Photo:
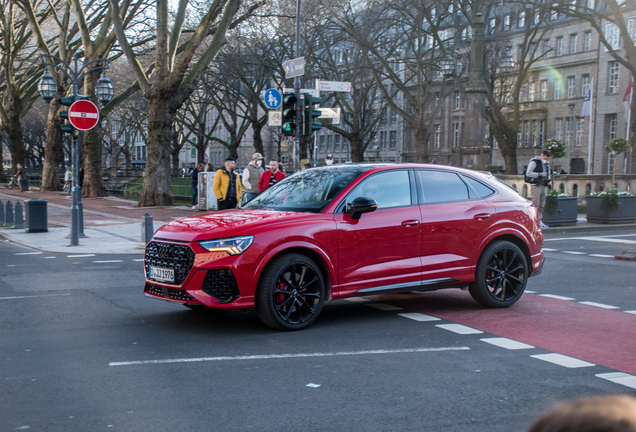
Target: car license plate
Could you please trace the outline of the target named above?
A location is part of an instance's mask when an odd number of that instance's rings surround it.
[[[163,282],[174,282],[174,269],[168,269],[150,266],[150,271],[149,278],[155,280]]]

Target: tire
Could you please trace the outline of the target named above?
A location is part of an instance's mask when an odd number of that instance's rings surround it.
[[[317,318],[323,306],[325,294],[325,280],[319,266],[312,259],[300,254],[286,254],[277,257],[270,262],[264,271],[258,286],[256,296],[256,311],[260,319],[267,325],[278,330],[301,330],[312,324]]]
[[[509,241],[496,241],[485,248],[478,261],[475,274],[475,281],[469,286],[469,291],[474,300],[485,307],[502,308],[508,307],[517,302],[524,292],[527,283],[528,269],[527,260],[519,247]]]

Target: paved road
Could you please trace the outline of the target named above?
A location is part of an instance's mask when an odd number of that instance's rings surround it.
[[[451,290],[420,294],[416,293],[328,303],[314,326],[296,333],[275,332],[262,325],[253,312],[215,311],[200,313],[142,296],[141,255],[95,256],[40,253],[7,243],[0,243],[0,405],[0,430],[83,431],[111,430],[132,431],[218,430],[223,431],[276,431],[304,429],[316,431],[522,431],[556,401],[582,396],[621,393],[636,395],[634,362],[625,361],[636,354],[632,333],[636,327],[636,263],[605,257],[626,250],[636,250],[636,234],[620,232],[548,237],[546,242],[548,262],[543,274],[529,281],[528,293],[512,309],[490,310],[477,306],[466,292]]]

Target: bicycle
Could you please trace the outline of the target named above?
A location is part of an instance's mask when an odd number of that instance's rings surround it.
[[[7,184],[7,188],[12,190],[13,186],[19,187],[19,183],[17,178],[15,177],[11,177],[11,179]]]

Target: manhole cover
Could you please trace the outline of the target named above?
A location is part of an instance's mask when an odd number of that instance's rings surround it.
[[[628,260],[632,260],[636,261],[636,252],[628,251],[624,251],[619,254],[615,255],[615,259]]]

